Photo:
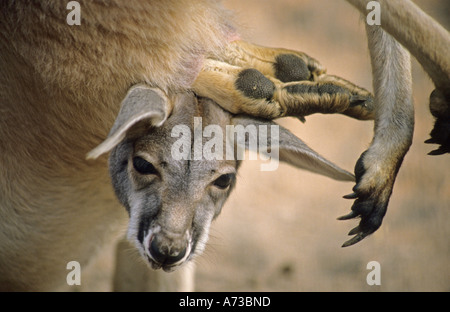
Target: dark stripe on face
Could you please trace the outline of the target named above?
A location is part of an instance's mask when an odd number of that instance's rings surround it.
[[[142,244],[145,237],[147,235],[150,224],[150,218],[146,217],[142,217],[140,223],[139,221],[138,236],[138,241]]]
[[[152,222],[158,213],[161,206],[159,201],[155,196],[151,196],[147,198],[146,197],[146,201],[142,203],[142,213],[139,217],[139,222],[137,238],[140,243],[143,244],[143,241],[148,232]]]

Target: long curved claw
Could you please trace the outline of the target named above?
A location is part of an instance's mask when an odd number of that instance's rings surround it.
[[[354,211],[352,211],[348,214],[337,218],[337,220],[347,220],[352,219],[358,217],[358,214]]]
[[[361,229],[359,225],[357,226],[351,230],[348,234],[349,236],[357,234],[361,232]]]
[[[450,153],[450,148],[447,148],[443,146],[440,146],[438,149],[430,151],[427,155],[433,156],[437,156],[442,155],[448,153]]]
[[[365,238],[368,234],[362,233],[360,233],[358,234],[349,240],[345,242],[342,246],[343,247],[348,247],[353,245],[359,242]]]
[[[426,140],[423,142],[426,144],[438,144],[439,142],[434,138],[430,138]]]
[[[358,195],[354,192],[343,196],[344,199],[354,199],[358,198]]]

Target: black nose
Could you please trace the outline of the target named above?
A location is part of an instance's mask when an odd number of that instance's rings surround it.
[[[162,246],[156,238],[151,241],[149,250],[153,259],[160,264],[169,265],[176,263],[184,257],[186,253],[186,248],[170,248],[166,246]]]

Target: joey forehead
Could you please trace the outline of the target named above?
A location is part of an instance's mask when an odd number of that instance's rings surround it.
[[[148,129],[147,133],[137,139],[134,143],[134,155],[141,153],[151,155],[149,159],[165,165],[171,163],[177,163],[173,160],[171,152],[173,145],[180,139],[181,135],[172,136],[172,131],[176,126],[185,126],[189,131],[191,141],[190,145],[191,149],[191,158],[194,158],[194,143],[198,144],[201,139],[202,149],[211,138],[217,139],[216,134],[203,136],[203,132],[206,127],[213,125],[217,129],[221,130],[223,142],[223,160],[209,160],[203,159],[189,162],[186,166],[195,167],[198,169],[206,168],[210,170],[222,171],[217,169],[224,166],[235,167],[235,161],[225,161],[226,145],[226,126],[231,124],[231,115],[225,111],[212,101],[205,98],[195,98],[194,102],[190,97],[183,97],[184,101],[189,98],[189,107],[183,106],[183,101],[179,99],[174,102],[174,106],[171,114],[166,121],[161,127],[153,127]],[[197,118],[196,123],[201,122],[202,128],[200,132],[194,132],[194,118]]]

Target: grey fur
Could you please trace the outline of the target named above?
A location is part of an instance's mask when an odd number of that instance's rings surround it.
[[[227,126],[278,126],[275,122],[256,119],[251,117],[234,117],[211,100],[204,98],[198,98],[190,92],[179,93],[167,98],[157,89],[140,85],[131,88],[123,102],[121,110],[107,139],[96,150],[105,153],[112,149],[109,160],[109,168],[112,182],[116,195],[129,214],[128,238],[137,248],[142,256],[156,269],[160,268],[170,272],[203,251],[206,242],[211,222],[219,215],[224,204],[235,184],[235,176],[240,163],[240,159],[199,159],[177,160],[172,155],[172,146],[180,138],[171,136],[174,127],[181,125],[187,126],[192,133],[200,129],[194,129],[194,117],[202,117],[202,128],[215,124],[226,133]],[[286,129],[279,126],[279,143],[272,145],[274,138],[269,136],[267,145],[280,150],[279,159],[299,168],[306,169],[339,180],[354,181],[353,175],[324,159]],[[152,164],[157,174],[141,174],[134,168],[132,158],[138,156]],[[230,174],[232,178],[229,186],[222,189],[213,183],[224,174]],[[195,142],[193,142],[191,154],[194,154]],[[112,140],[117,145],[111,145],[111,138],[121,138]],[[227,144],[225,135],[223,145]],[[170,116],[164,113],[171,111]]]

